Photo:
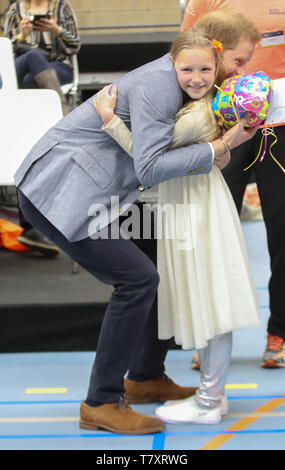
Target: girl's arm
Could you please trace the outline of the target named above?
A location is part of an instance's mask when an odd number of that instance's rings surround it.
[[[132,157],[132,136],[130,131],[124,123],[114,112],[116,104],[118,88],[114,86],[110,85],[103,88],[100,92],[96,94],[93,103],[96,110],[101,117],[103,122],[103,128],[125,151],[127,153]]]

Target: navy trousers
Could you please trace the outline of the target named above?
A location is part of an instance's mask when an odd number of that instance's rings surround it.
[[[36,81],[34,80],[34,76],[41,72],[50,68],[52,68],[56,71],[59,81],[63,85],[72,82],[73,78],[73,72],[72,68],[68,65],[58,61],[48,61],[46,57],[38,50],[34,48],[34,50],[29,51],[18,57],[17,57],[15,61],[17,77],[18,78],[19,88],[23,88],[28,89],[38,88]]]
[[[21,209],[28,221],[37,229],[50,239],[80,265],[101,281],[115,287],[108,305],[101,328],[95,359],[92,370],[86,403],[95,404],[116,402],[124,393],[123,377],[129,370],[129,378],[135,380],[145,380],[159,376],[164,373],[164,362],[169,346],[169,341],[159,341],[157,334],[157,323],[156,296],[159,278],[155,265],[148,256],[144,254],[132,240],[118,239],[95,239],[89,238],[71,243],[39,212],[19,190],[19,201]],[[138,244],[147,244],[146,240],[137,240]],[[144,246],[146,252],[148,247]]]

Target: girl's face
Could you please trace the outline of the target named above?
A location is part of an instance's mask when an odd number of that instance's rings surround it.
[[[193,48],[189,49],[184,49],[179,52],[174,62],[174,66],[176,71],[179,84],[182,90],[192,99],[200,99],[213,87],[215,78],[216,66],[214,55],[210,49],[204,48]]]

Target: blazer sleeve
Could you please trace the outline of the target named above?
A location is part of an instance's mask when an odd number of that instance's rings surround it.
[[[181,93],[174,82],[169,79],[169,75],[160,73],[159,75],[153,74],[148,79],[137,82],[132,86],[129,95],[129,101],[133,147],[134,166],[138,180],[147,188],[172,178],[186,175],[194,170],[196,174],[209,173],[212,167],[212,153],[211,146],[207,143],[203,143],[173,150],[169,150],[172,144],[175,115],[179,107],[179,100],[174,94]]]

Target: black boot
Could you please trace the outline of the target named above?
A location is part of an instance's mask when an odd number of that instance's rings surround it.
[[[42,234],[33,228],[28,228],[19,236],[17,238],[18,241],[34,251],[40,252],[41,253],[48,257],[55,257],[60,253],[60,249]]]
[[[34,76],[34,78],[39,88],[46,89],[51,89],[55,90],[58,94],[60,98],[62,107],[63,115],[67,115],[70,111],[67,100],[61,89],[61,85],[58,78],[56,71],[54,69],[50,68],[43,71]]]

